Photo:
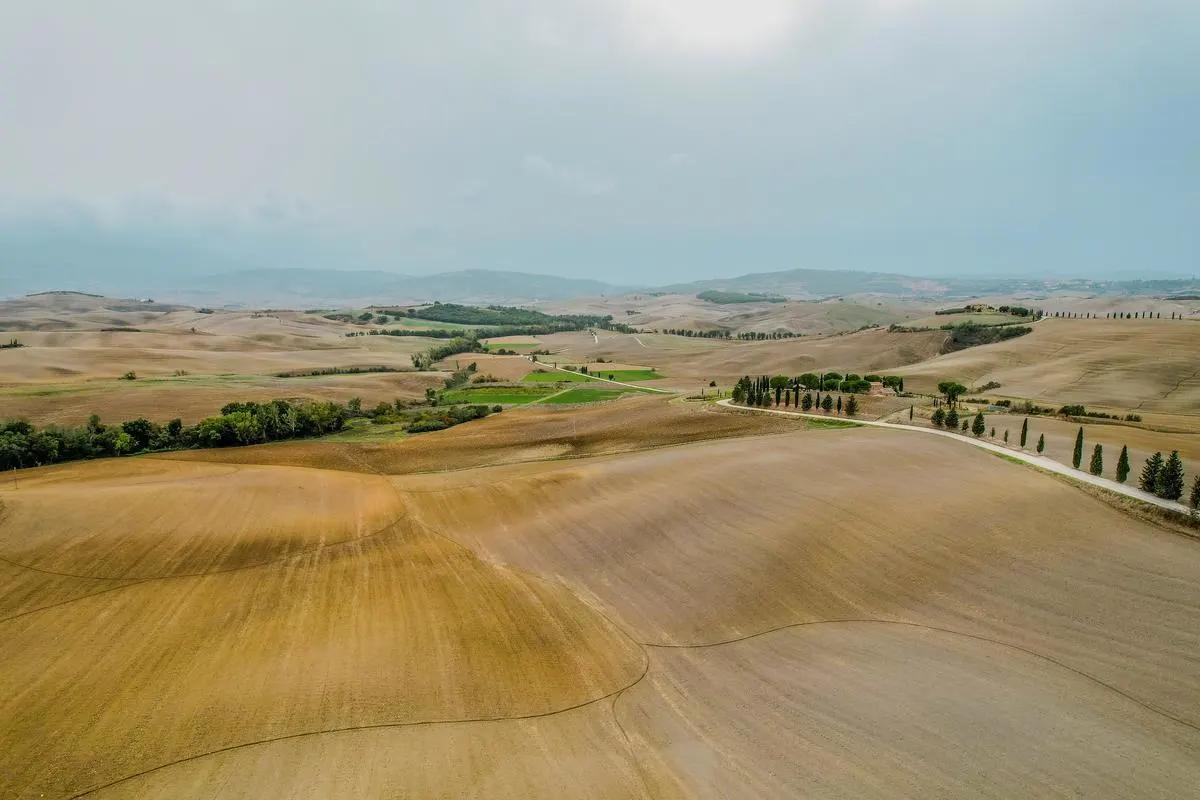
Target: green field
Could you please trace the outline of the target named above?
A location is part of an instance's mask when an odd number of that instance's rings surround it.
[[[638,391],[634,389],[622,387],[603,388],[583,387],[577,387],[566,390],[543,401],[548,404],[572,404],[598,402],[614,399],[623,394]]]
[[[513,405],[530,403],[552,394],[556,390],[549,386],[498,386],[494,387],[473,387],[450,390],[442,394],[443,402],[449,404],[490,404]]]
[[[554,370],[545,372],[532,372],[524,376],[522,382],[535,383],[579,382],[587,382],[592,380],[591,376],[583,375],[579,373]]]
[[[535,341],[523,342],[510,342],[490,340],[485,340],[481,342],[490,350],[494,350],[505,349],[523,353],[543,348],[543,344]]]
[[[607,371],[599,367],[593,368],[589,366],[589,372],[594,375],[601,378],[623,382],[631,382],[653,380],[665,377],[652,369],[626,370],[615,370]]]
[[[389,441],[404,437],[406,433],[406,422],[395,423],[375,424],[365,419],[357,419],[349,421],[347,429],[337,433],[328,435],[315,441],[340,442],[368,442]]]

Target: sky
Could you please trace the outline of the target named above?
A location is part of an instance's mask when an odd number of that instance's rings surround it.
[[[794,268],[853,269],[928,275],[1192,275],[1200,249],[1200,5],[1186,0],[462,0],[456,2],[142,1],[0,0],[0,277],[57,276],[60,269],[188,274],[268,267],[382,269],[413,275],[472,268],[519,270],[640,285]]]

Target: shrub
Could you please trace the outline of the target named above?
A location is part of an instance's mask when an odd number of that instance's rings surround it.
[[[427,432],[441,430],[451,427],[448,423],[440,419],[433,418],[427,419],[420,419],[410,424],[406,430],[411,433]]]

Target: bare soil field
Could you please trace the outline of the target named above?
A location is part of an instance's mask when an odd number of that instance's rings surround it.
[[[565,333],[542,337],[555,355],[542,357],[545,361],[563,364],[595,361],[598,356],[614,362],[651,366],[667,378],[647,385],[697,392],[713,380],[727,388],[744,374],[774,374],[797,375],[807,371],[832,370],[862,374],[880,370],[895,371],[894,367],[921,362],[939,353],[948,335],[943,331],[897,333],[876,329],[846,335],[762,341],[735,341],[648,334],[631,335],[600,331],[596,343],[589,334]]]
[[[234,400],[263,402],[278,399],[347,401],[357,396],[369,405],[382,401],[423,399],[426,387],[443,388],[443,375],[435,372],[396,372],[309,376],[285,378],[249,375],[204,375],[142,379],[134,381],[109,380],[0,387],[0,418],[24,418],[37,425],[55,424],[76,425],[84,423],[93,412],[109,423],[143,417],[159,422],[179,416],[186,425],[218,413],[221,407]]]
[[[594,406],[527,405],[444,430],[408,435],[368,423],[338,437],[67,464],[0,474],[0,797],[193,798],[323,797],[634,798],[753,797],[1191,797],[1200,777],[1200,541],[1127,514],[1066,482],[951,440],[750,413],[637,391]],[[347,325],[295,312],[213,312],[70,296],[23,300],[2,308],[29,347],[1,352],[0,416],[79,422],[95,409],[114,419],[199,417],[234,399],[361,396],[365,403],[419,395],[445,373],[388,373],[277,378],[273,371],[369,363],[402,364],[427,338],[344,337]],[[1128,442],[1135,475],[1149,449],[1180,449],[1193,470],[1200,454],[1194,435],[1147,429],[1164,420],[1188,431],[1200,396],[1193,322],[1046,321],[1024,338],[938,357],[946,333],[857,333],[752,343],[600,331],[541,336],[557,363],[655,369],[666,377],[646,384],[709,393],[745,374],[900,371],[917,390],[947,378],[1004,384],[987,396],[1131,406],[1147,413],[1146,427],[1087,424],[1086,443],[1105,442],[1107,475]],[[526,358],[464,354],[442,362],[517,381],[533,368]],[[1044,431],[1050,455],[1068,459],[1076,424],[1032,417],[1030,447]],[[861,397],[864,419],[903,413],[913,398]],[[1018,435],[1020,415],[988,415],[989,426]],[[147,378],[113,380],[123,358]],[[135,318],[143,333],[98,330]],[[163,371],[188,358],[197,371],[180,377]]]
[[[1129,702],[1109,689],[1037,656],[984,640],[924,627],[864,622],[835,622],[799,626],[720,646],[694,649],[654,649],[651,673],[617,702],[616,714],[632,740],[655,796],[879,798],[916,797],[1185,797],[1200,777],[1194,732]]]
[[[142,579],[71,598],[47,593],[36,611],[0,621],[0,740],[4,741],[0,796],[64,797],[204,754],[277,739],[298,741],[327,730],[385,729],[550,715],[601,700],[637,680],[646,667],[643,651],[559,584],[491,565],[437,533],[407,521],[396,494],[386,491],[394,518],[385,528],[339,541],[320,537],[320,519],[275,520],[255,529],[274,502],[262,496],[253,507],[217,503],[209,521],[231,525],[253,563],[230,568],[230,538],[217,532],[186,546],[186,559],[156,556],[124,567]],[[61,535],[22,516],[3,519],[4,556],[77,566]],[[160,509],[179,494],[175,482],[197,477],[197,465],[156,461],[166,480],[158,483],[159,504],[141,503],[126,523],[153,527]],[[119,561],[135,533],[108,527],[100,517],[87,546],[101,550],[107,541]],[[383,479],[311,470],[318,480],[362,482],[368,492]],[[282,491],[299,471],[264,467]],[[275,526],[285,524],[294,537],[312,531],[299,545]],[[586,729],[562,750],[584,748]],[[187,573],[171,575],[170,566],[188,562]],[[25,487],[0,496],[8,505]],[[162,576],[144,577],[154,561]],[[207,564],[208,574],[186,574]],[[155,541],[173,539],[164,529]]]
[[[588,407],[557,408],[541,405],[511,409],[464,426],[407,437],[393,442],[360,444],[320,441],[290,442],[226,450],[197,450],[163,454],[161,458],[229,463],[307,466],[332,469],[399,474],[466,469],[485,465],[570,458],[685,444],[699,440],[747,436],[804,429],[803,421],[749,414],[729,413],[705,403],[686,403],[665,398],[629,394],[611,403]]]
[[[1196,415],[1200,406],[1200,322],[1185,320],[1078,320],[1046,319],[1034,325],[1031,334],[1000,343],[976,347],[933,358],[894,370],[906,378],[906,389],[935,393],[937,382],[953,378],[971,387],[998,381],[1000,387],[986,391],[989,397],[1027,398],[1046,405],[1078,403],[1101,410],[1106,409],[1182,416]]]
[[[0,628],[0,795],[69,797],[427,796],[518,797],[878,796],[1185,795],[1200,776],[1198,543],[1123,515],[1068,485],[952,442],[918,442],[890,431],[817,429],[660,398],[625,398],[624,411],[528,409],[379,447],[314,442],[77,464],[34,470],[0,489],[2,575],[15,577]],[[675,443],[683,445],[577,459],[470,468],[493,460],[578,455]],[[683,444],[704,430],[737,438]],[[410,475],[424,466],[457,471]]]
[[[672,294],[663,295],[633,294],[613,297],[580,298],[543,304],[545,310],[560,313],[610,314],[615,321],[641,329],[727,330],[733,332],[764,332],[787,331],[809,335],[824,335],[854,331],[866,325],[887,325],[932,312],[934,305],[928,302],[921,304],[898,302],[893,298],[839,298],[822,301],[788,300],[784,302],[760,302],[720,304],[702,300],[694,295]]]
[[[25,346],[0,351],[0,418],[21,417],[37,424],[82,424],[94,412],[110,422],[141,417],[161,421],[180,416],[188,424],[213,414],[232,400],[308,399],[345,401],[357,396],[372,405],[380,401],[422,398],[427,387],[442,385],[439,373],[412,373],[411,354],[429,347],[434,340],[422,337],[344,336],[356,327],[295,311],[216,311],[205,313],[185,308],[70,294],[40,296],[0,302],[0,332]],[[313,375],[308,373],[381,368],[395,371]],[[137,377],[133,380],[121,379],[129,371]]]

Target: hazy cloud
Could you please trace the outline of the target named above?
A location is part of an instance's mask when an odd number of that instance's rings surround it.
[[[80,208],[106,241],[125,237],[124,256],[168,271],[196,261],[135,244],[164,230],[158,241],[213,242],[236,263],[322,262],[414,272],[490,266],[579,275],[602,268],[611,280],[675,279],[800,266],[954,273],[1004,270],[1034,273],[1145,269],[1187,272],[1197,263],[1200,112],[1200,4],[1186,0],[1059,0],[743,0],[463,0],[457,3],[273,0],[172,5],[140,0],[0,4],[0,220],[9,234],[37,229],[19,250],[0,238],[0,270],[28,270],[61,257],[41,218],[55,207]],[[413,233],[439,230],[436,247]]]

